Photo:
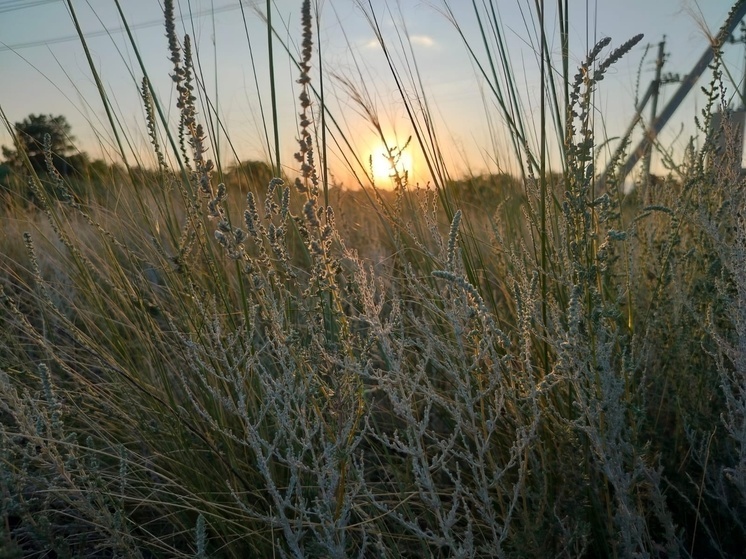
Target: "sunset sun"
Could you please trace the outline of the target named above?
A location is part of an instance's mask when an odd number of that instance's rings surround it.
[[[382,144],[373,150],[370,156],[373,179],[378,183],[384,185],[394,177],[397,171],[401,176],[406,172],[412,175],[413,160],[410,148],[406,147],[400,150],[399,148],[392,148],[391,158],[389,156],[386,147]]]

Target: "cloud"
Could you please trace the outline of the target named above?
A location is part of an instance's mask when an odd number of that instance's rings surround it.
[[[425,35],[411,35],[410,40],[413,45],[420,46],[427,48],[431,48],[436,46],[436,41],[429,36]],[[370,49],[375,49],[380,48],[380,44],[378,40],[374,38],[369,41],[365,44],[365,48]]]
[[[413,35],[409,38],[413,44],[426,47],[431,47],[435,46],[435,41],[430,37],[426,35]]]

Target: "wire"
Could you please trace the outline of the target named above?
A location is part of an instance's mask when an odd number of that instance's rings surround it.
[[[12,45],[8,45],[0,40],[0,52],[14,51],[23,49],[74,41],[79,41],[79,35],[70,35],[68,36],[58,37],[42,40],[33,41]],[[213,9],[207,9],[193,13],[191,17],[196,18],[204,17],[210,15],[234,10],[241,7],[235,4],[231,4]],[[85,34],[86,38],[91,38],[111,35],[117,33],[122,33],[125,31],[124,27],[119,27],[90,32]],[[159,19],[128,26],[132,30],[140,29],[159,26],[163,26],[163,20]],[[32,2],[41,3],[49,3],[58,1],[60,0],[32,0]],[[3,8],[4,4],[0,4],[0,13],[4,13]],[[24,3],[23,8],[31,5],[27,3]]]
[[[21,10],[25,8],[29,8],[59,2],[62,0],[9,0],[9,1],[0,3],[0,14],[8,13]]]

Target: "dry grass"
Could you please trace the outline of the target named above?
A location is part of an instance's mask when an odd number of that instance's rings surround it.
[[[611,180],[598,198],[589,164],[597,144],[589,112],[602,74],[630,49],[631,42],[608,54],[599,43],[574,80],[564,68],[569,104],[555,107],[565,118],[560,131],[542,130],[564,138],[564,170],[554,176],[522,140],[522,122],[512,129],[526,165],[521,180],[498,176],[452,180],[441,164],[437,137],[423,127],[417,139],[432,156],[433,189],[417,190],[399,175],[395,191],[343,191],[325,182],[317,136],[319,99],[310,80],[313,28],[309,2],[304,2],[300,92],[299,177],[269,180],[269,166],[255,163],[223,174],[225,182],[217,185],[195,104],[191,53],[180,48],[166,2],[167,26],[182,122],[172,136],[176,167],[111,173],[117,196],[96,194],[95,181],[80,187],[83,197],[63,196],[74,184],[31,172],[32,202],[24,184],[15,184],[4,209],[0,267],[0,477],[3,556],[76,557],[664,557],[739,556],[746,543],[746,354],[744,181],[709,164],[712,141],[680,162],[680,179],[664,182],[643,201]],[[153,99],[145,95],[151,131],[162,125]],[[706,114],[720,102],[716,72]],[[50,196],[43,182],[51,181],[62,201]]]

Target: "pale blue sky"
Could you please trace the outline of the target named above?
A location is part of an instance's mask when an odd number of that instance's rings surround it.
[[[0,0],[0,104],[11,121],[19,121],[30,113],[64,114],[72,124],[80,148],[96,156],[112,147],[111,134],[86,61],[64,1],[60,0]],[[633,113],[636,78],[645,43],[652,45],[641,74],[640,96],[652,78],[657,43],[666,35],[668,58],[664,71],[686,74],[707,47],[702,22],[714,33],[724,21],[732,3],[725,0],[570,0],[572,55],[575,66],[581,62],[588,47],[604,36],[612,37],[612,49],[638,33],[645,33],[644,41],[612,69],[600,89],[597,101],[608,135],[620,135]],[[489,102],[485,109],[475,71],[452,24],[440,12],[443,0],[369,0],[383,22],[384,33],[393,46],[397,40],[391,14],[402,17],[412,40],[417,64],[437,118],[443,145],[454,169],[494,170],[496,162],[509,168],[500,118]],[[184,19],[179,33],[189,32],[197,40],[208,92],[217,105],[239,158],[267,159],[246,35],[250,36],[262,95],[268,100],[266,27],[255,9],[265,10],[265,0],[244,1],[247,27],[245,31],[238,0],[176,0]],[[321,13],[321,41],[326,69],[358,82],[356,63],[360,66],[391,142],[402,141],[411,133],[380,48],[374,46],[374,34],[355,0],[318,0]],[[141,72],[121,27],[114,0],[72,0],[117,115],[134,150],[146,154],[148,145],[138,93]],[[157,91],[164,100],[172,96],[167,46],[162,23],[162,3],[158,0],[120,0]],[[532,17],[533,0],[497,0],[496,4],[510,44],[510,53],[527,112],[538,113],[538,71],[526,21]],[[291,165],[295,133],[295,73],[276,42],[283,164]],[[329,76],[326,84],[336,110],[362,159],[381,148],[339,83]],[[661,138],[664,145],[683,145],[692,129],[693,115],[702,102],[698,87],[674,116]],[[281,36],[294,43],[298,38],[299,0],[276,0],[272,16]],[[449,4],[475,47],[481,43],[468,0],[450,0]],[[726,60],[737,81],[743,78],[744,45],[726,46]],[[663,88],[661,108],[677,86]],[[559,52],[559,34],[550,37],[552,52]],[[10,144],[6,131],[1,130],[0,144]],[[426,180],[414,158],[417,180]],[[234,158],[222,147],[225,163]],[[331,156],[339,177],[345,173]],[[493,119],[493,133],[485,124]]]

